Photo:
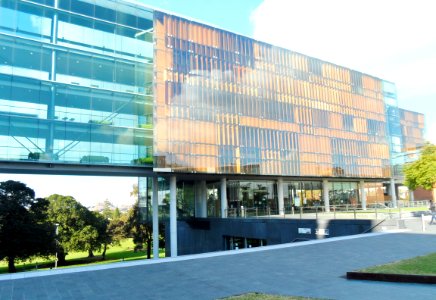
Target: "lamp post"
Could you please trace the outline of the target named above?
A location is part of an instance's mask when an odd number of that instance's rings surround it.
[[[58,234],[58,230],[59,224],[57,223],[55,223],[56,228],[55,231],[55,236],[56,234],[55,241],[56,248],[55,257],[55,269],[57,269],[58,259],[58,238],[57,240]]]

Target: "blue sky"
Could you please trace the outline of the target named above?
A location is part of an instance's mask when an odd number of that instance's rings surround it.
[[[253,36],[253,27],[250,21],[250,17],[252,13],[262,2],[261,0],[141,0],[137,1],[154,8],[176,13],[185,17],[195,19],[225,29],[248,36]]]
[[[436,144],[436,18],[434,18],[434,2],[430,0],[418,0],[414,1],[402,0],[354,0],[224,0],[141,0],[142,3],[211,24],[224,29],[251,37],[357,70],[377,77],[396,82],[400,107],[425,113],[427,128],[427,139]],[[0,181],[10,179],[22,181],[35,190],[38,197],[44,197],[56,192],[74,196],[87,206],[108,199],[117,205],[134,202],[129,193],[137,178],[53,176],[42,176],[0,174]]]

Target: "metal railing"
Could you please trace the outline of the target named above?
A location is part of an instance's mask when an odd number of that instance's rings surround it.
[[[250,207],[228,208],[225,215],[229,218],[263,218],[267,217],[272,218],[312,219],[395,219],[400,219],[413,216],[429,209],[426,205],[422,205],[408,206],[411,208],[416,208],[416,210],[410,209],[407,207],[401,205],[395,208],[380,206],[368,207],[365,209],[361,207],[352,205],[332,205],[328,211],[324,206],[301,206],[289,207],[282,211],[278,211],[278,209],[269,207]]]

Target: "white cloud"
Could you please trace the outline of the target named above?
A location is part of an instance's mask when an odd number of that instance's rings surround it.
[[[435,128],[436,112],[436,19],[434,15],[434,1],[428,0],[407,1],[403,0],[372,0],[360,1],[338,0],[264,0],[251,15],[254,31],[254,38],[341,65],[388,80],[396,82],[400,107],[425,113],[427,122],[427,139],[436,140],[431,128]]]

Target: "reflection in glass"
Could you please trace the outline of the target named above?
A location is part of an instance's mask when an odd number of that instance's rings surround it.
[[[389,148],[386,136],[383,94],[381,80],[367,75],[218,29],[159,12],[154,13],[156,98],[155,103],[156,119],[154,137],[154,150],[161,167],[168,167],[177,172],[198,172],[301,176],[380,177],[389,177]],[[189,152],[179,148],[179,144],[190,144]]]

